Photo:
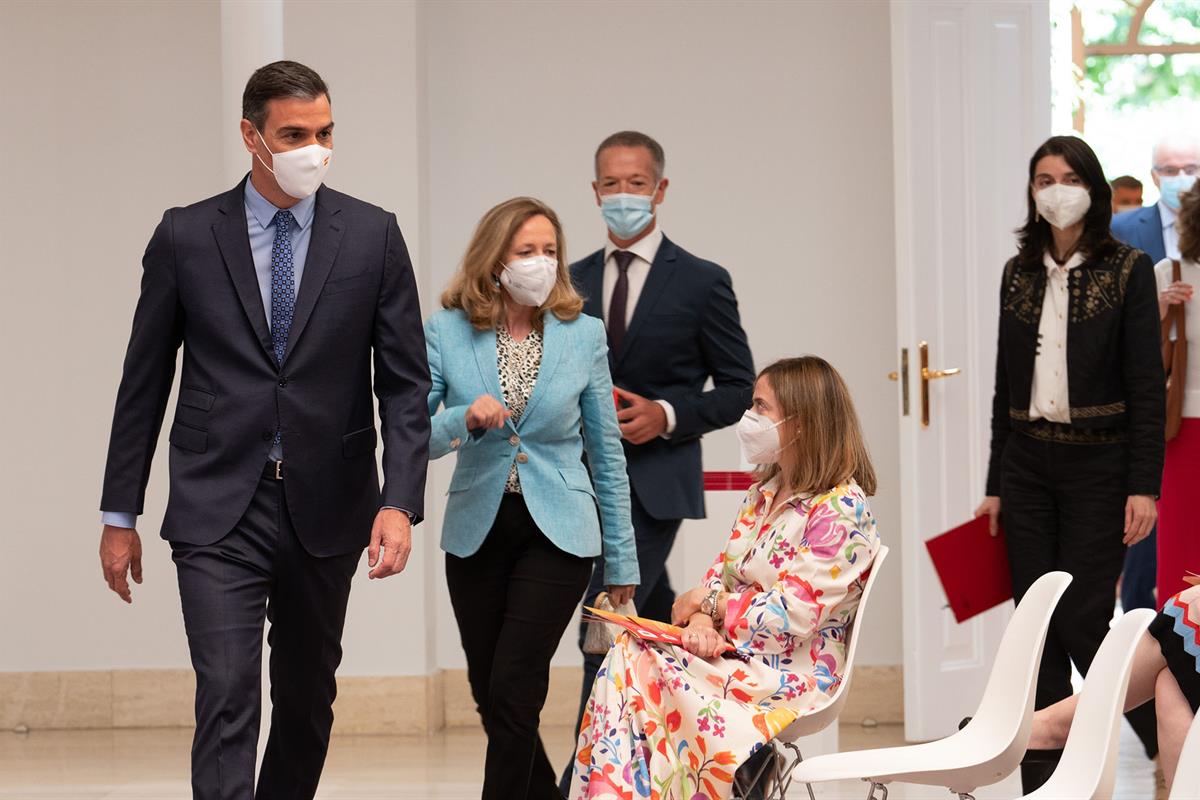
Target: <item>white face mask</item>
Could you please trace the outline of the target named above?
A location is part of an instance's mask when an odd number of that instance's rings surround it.
[[[515,302],[523,306],[540,307],[548,298],[556,282],[558,265],[557,260],[544,256],[515,260],[505,265],[499,277],[500,282]]]
[[[775,422],[748,409],[736,427],[736,431],[741,447],[743,458],[747,463],[758,465],[776,464],[782,448],[779,428],[788,418]]]
[[[1085,187],[1060,184],[1053,184],[1036,192],[1034,197],[1037,210],[1052,226],[1061,230],[1069,227],[1083,219],[1091,204],[1090,192]]]
[[[261,133],[257,131],[264,147],[273,157],[273,168],[269,166],[256,154],[263,166],[273,173],[281,190],[295,199],[302,200],[313,194],[320,186],[329,168],[332,156],[332,149],[316,144],[278,153],[271,153]]]

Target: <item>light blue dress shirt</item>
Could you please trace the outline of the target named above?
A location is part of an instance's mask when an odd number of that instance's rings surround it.
[[[271,255],[275,234],[274,216],[280,209],[263,197],[254,186],[252,180],[246,179],[244,200],[249,241],[268,329],[271,323]],[[291,228],[295,290],[298,296],[310,242],[316,198],[315,193],[288,208],[297,223]],[[128,528],[135,528],[137,516],[134,512],[102,511],[102,524]],[[282,460],[282,444],[274,444],[269,455],[269,460]]]

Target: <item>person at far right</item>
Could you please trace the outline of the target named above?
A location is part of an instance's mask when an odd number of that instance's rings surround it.
[[[1167,406],[1166,446],[1159,511],[1157,597],[1164,599],[1174,596],[1186,587],[1183,577],[1187,570],[1200,572],[1200,522],[1191,503],[1191,494],[1200,484],[1200,352],[1189,357],[1187,345],[1200,343],[1200,305],[1193,300],[1194,288],[1200,281],[1200,182],[1195,182],[1183,197],[1176,225],[1179,236],[1179,260],[1167,258],[1156,264],[1155,271],[1159,293],[1159,313],[1163,323],[1164,344],[1174,339]]]
[[[1058,607],[1045,643],[1036,692],[1037,709],[1071,696],[1071,662],[1086,675],[1110,622],[1126,548],[1146,537],[1154,526],[1163,464],[1165,399],[1157,293],[1153,266],[1147,254],[1116,241],[1110,233],[1111,191],[1095,153],[1081,138],[1056,135],[1039,147],[1030,160],[1027,188],[1028,219],[1018,231],[1018,253],[1003,269],[990,457],[985,498],[975,515],[989,515],[994,534],[1002,518],[1016,602],[1042,574],[1061,569],[1076,577]],[[1027,793],[1046,781],[1054,763],[1023,764],[1022,783]]]

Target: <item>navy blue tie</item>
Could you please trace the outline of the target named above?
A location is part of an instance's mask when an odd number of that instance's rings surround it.
[[[290,232],[294,219],[290,211],[280,209],[274,217],[275,235],[272,248],[271,277],[271,330],[274,353],[278,365],[282,365],[288,342],[288,336],[295,309],[295,287],[292,242]]]
[[[288,337],[295,310],[295,282],[291,233],[294,218],[290,211],[280,209],[274,217],[275,233],[271,256],[271,330],[273,349],[277,365],[282,366],[288,343]],[[280,444],[281,434],[276,430],[274,444]]]

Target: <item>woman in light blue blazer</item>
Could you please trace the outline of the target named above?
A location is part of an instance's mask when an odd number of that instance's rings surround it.
[[[592,558],[603,555],[606,583],[618,603],[630,598],[639,580],[625,461],[614,404],[603,323],[581,314],[582,300],[572,286],[566,266],[561,225],[552,209],[532,198],[514,198],[488,211],[477,227],[461,267],[442,297],[442,308],[425,325],[432,384],[428,405],[432,416],[431,457],[457,453],[442,529],[448,586],[468,664],[468,679],[488,738],[483,799],[562,798],[538,733],[539,715],[547,693],[550,660],[590,579]]]

